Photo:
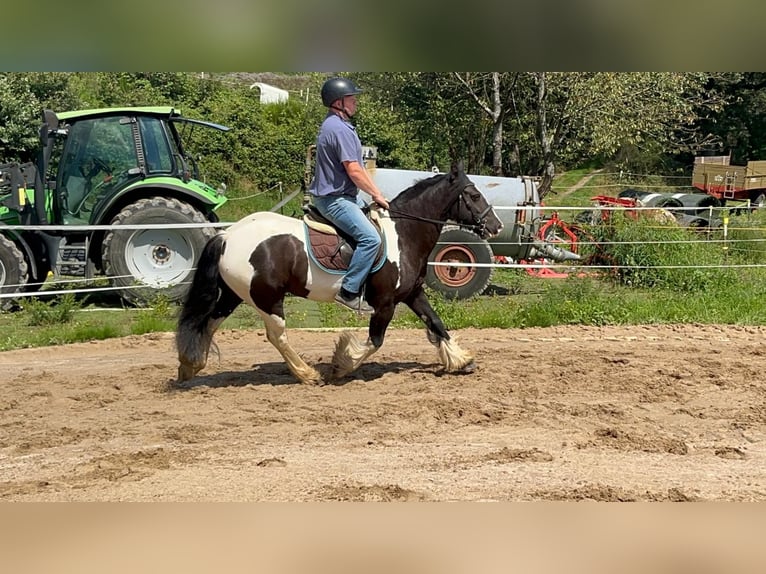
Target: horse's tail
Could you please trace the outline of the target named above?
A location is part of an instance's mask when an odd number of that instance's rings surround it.
[[[210,345],[212,341],[213,330],[208,327],[219,297],[221,278],[219,268],[219,261],[225,250],[225,233],[218,233],[207,242],[201,254],[189,289],[180,312],[176,332],[176,345],[180,364],[178,374],[179,381],[190,379],[205,366]]]

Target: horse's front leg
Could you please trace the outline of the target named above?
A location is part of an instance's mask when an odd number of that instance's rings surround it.
[[[390,303],[376,309],[370,320],[368,339],[364,344],[352,333],[347,331],[342,332],[336,345],[333,361],[333,369],[332,378],[337,379],[345,376],[356,370],[362,362],[368,358],[382,346],[386,330],[394,314],[395,305]]]
[[[426,325],[428,339],[437,348],[440,361],[447,372],[471,372],[475,367],[473,354],[462,349],[449,334],[443,323],[431,306],[422,287],[414,292],[405,302]]]

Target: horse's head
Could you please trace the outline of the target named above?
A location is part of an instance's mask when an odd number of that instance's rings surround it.
[[[497,216],[493,208],[463,170],[462,163],[453,164],[449,176],[450,190],[454,191],[457,195],[450,208],[449,217],[458,223],[472,228],[483,240],[496,235],[503,229],[503,224]]]

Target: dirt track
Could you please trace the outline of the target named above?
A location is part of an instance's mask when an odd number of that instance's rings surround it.
[[[743,327],[655,326],[601,329],[576,327],[517,330],[466,330],[454,332],[463,347],[476,352],[478,369],[470,375],[443,375],[423,330],[391,330],[382,349],[351,378],[329,387],[297,385],[262,331],[223,331],[216,336],[221,355],[184,388],[172,388],[176,365],[171,333],[0,354],[0,500],[72,501],[161,500],[187,501],[434,500],[766,500],[766,392],[764,328]],[[290,342],[321,371],[327,370],[337,333],[290,331]]]

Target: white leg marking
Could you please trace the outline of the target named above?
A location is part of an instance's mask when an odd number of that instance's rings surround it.
[[[474,357],[471,353],[460,348],[453,336],[451,340],[441,340],[438,347],[438,352],[439,358],[444,367],[447,372],[461,371],[473,363]]]
[[[365,344],[362,344],[354,334],[348,331],[345,331],[341,333],[337,342],[333,358],[333,378],[339,378],[347,375],[356,370],[363,361],[379,349],[373,345],[369,338]]]
[[[311,384],[317,384],[321,382],[321,376],[314,368],[309,366],[305,362],[289,344],[285,328],[285,320],[276,315],[269,315],[259,310],[260,313],[264,320],[268,339],[281,354],[290,370],[301,382]]]

